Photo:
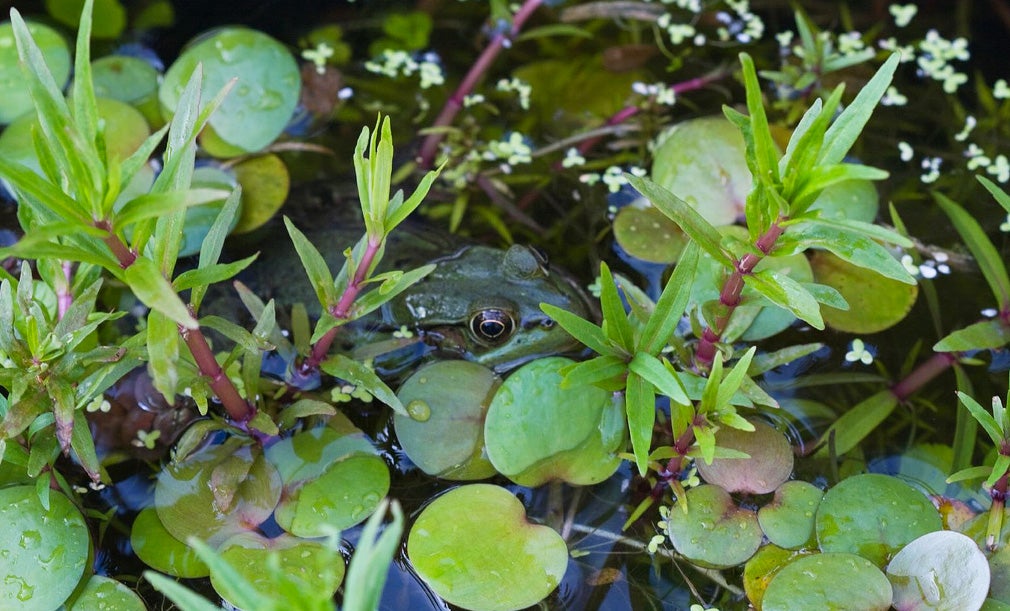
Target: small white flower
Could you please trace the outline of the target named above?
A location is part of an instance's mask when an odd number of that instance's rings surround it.
[[[974,116],[968,115],[965,120],[965,124],[961,132],[960,132],[954,136],[955,140],[961,142],[965,141],[977,124],[977,121]]]
[[[1010,162],[1006,156],[1002,154],[996,156],[991,165],[986,168],[987,173],[994,176],[1000,183],[1006,183],[1010,178]]]
[[[895,86],[891,85],[888,88],[880,103],[885,106],[903,106],[907,104],[908,98],[899,92]]]
[[[902,162],[908,162],[912,160],[914,155],[914,151],[910,144],[904,141],[898,141],[899,156]]]
[[[1010,86],[1008,86],[1007,81],[1003,79],[999,79],[994,83],[993,90],[993,96],[997,99],[1010,99]]]
[[[571,147],[566,151],[564,159],[562,161],[562,167],[567,168],[580,166],[585,164],[586,160],[575,147]]]
[[[901,257],[900,261],[905,270],[911,275],[915,276],[919,274],[919,268],[914,262],[912,256],[908,254],[905,254]]]
[[[873,361],[872,348],[866,346],[860,338],[854,338],[850,345],[850,351],[846,353],[845,360],[850,363],[861,362],[866,365],[870,365]]]
[[[305,59],[312,62],[315,66],[317,74],[324,74],[327,60],[334,55],[334,49],[324,42],[320,42],[315,48],[307,49],[303,50],[301,55]]]
[[[911,3],[906,5],[893,4],[889,6],[889,13],[893,16],[897,27],[902,28],[908,25],[917,13],[918,8],[916,4]]]

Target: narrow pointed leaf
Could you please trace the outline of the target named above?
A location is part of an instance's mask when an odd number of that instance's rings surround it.
[[[742,52],[739,56],[745,85],[747,109],[750,116],[751,132],[753,141],[755,165],[757,170],[755,180],[777,183],[779,178],[778,171],[776,147],[772,138],[762,99],[761,89],[751,56]]]
[[[635,373],[629,373],[627,380],[627,388],[625,397],[628,422],[631,441],[636,464],[639,472],[642,477],[647,473],[649,454],[655,417],[655,395],[651,384]]]
[[[689,400],[684,389],[675,375],[667,369],[659,359],[647,353],[638,352],[628,366],[629,370],[648,382],[660,393],[668,397],[676,403],[682,405],[688,404]]]
[[[370,291],[358,297],[351,310],[349,319],[358,319],[380,307],[429,274],[436,268],[436,264],[428,264],[403,273],[394,279],[390,279],[382,283],[379,288]]]
[[[325,307],[331,304],[336,303],[339,297],[335,291],[333,277],[324,259],[318,250],[301,231],[297,229],[286,216],[284,221],[293,244],[312,285],[320,304]]]
[[[144,194],[130,200],[115,214],[115,222],[118,227],[125,227],[143,220],[160,217],[183,210],[188,207],[205,204],[223,199],[230,193],[220,189],[199,188],[182,191],[174,191]]]
[[[854,265],[874,271],[886,277],[908,284],[915,284],[915,280],[904,267],[888,250],[871,238],[861,233],[855,232],[842,225],[806,219],[791,227],[789,243],[794,253],[813,248],[825,249]]]
[[[992,196],[1004,209],[1010,215],[1010,196],[992,181],[981,175],[977,175],[976,178],[989,192]]]
[[[721,234],[692,207],[686,202],[663,187],[647,179],[627,174],[625,176],[633,187],[676,224],[703,250],[724,266],[731,267],[733,263],[731,257],[721,249]]]
[[[834,449],[837,455],[842,455],[853,449],[857,445],[891,414],[898,403],[898,399],[890,389],[884,389],[857,404],[833,423],[829,429],[822,436],[819,442],[823,446],[814,454],[815,458],[823,458],[828,456],[829,450],[828,440],[833,436],[834,440]]]
[[[577,364],[565,370],[565,374],[561,384],[562,388],[575,387],[583,385],[598,385],[608,390],[618,390],[624,387],[624,377],[629,367],[625,360],[613,355],[603,355]]]
[[[970,396],[960,391],[956,391],[957,396],[961,402],[969,411],[974,418],[983,428],[995,444],[999,445],[1004,437],[1004,433],[994,417],[974,399]]]
[[[608,338],[615,344],[630,352],[634,349],[634,342],[633,331],[627,316],[624,306],[609,268],[605,263],[601,262],[600,269],[601,307],[604,324],[604,329]]]
[[[870,80],[861,89],[853,101],[845,109],[828,129],[825,135],[825,145],[818,161],[821,165],[835,164],[842,161],[862,131],[878,103],[890,84],[900,60],[900,53],[893,53]]]
[[[197,287],[203,287],[232,278],[248,266],[257,258],[258,253],[240,260],[223,264],[215,264],[200,268],[186,271],[176,277],[173,284],[177,292]]]
[[[642,331],[640,343],[638,350],[655,355],[666,345],[683,315],[689,299],[700,254],[697,246],[692,243],[688,245],[663,291]]]
[[[933,346],[933,350],[940,352],[965,352],[974,350],[997,349],[1006,346],[1010,341],[1010,327],[997,318],[978,322],[950,333]]]
[[[162,313],[174,322],[188,329],[198,329],[198,324],[181,300],[171,284],[160,272],[152,260],[145,257],[139,257],[133,264],[124,271],[123,278],[137,297],[151,309]]]
[[[766,269],[745,277],[746,284],[776,305],[785,309],[794,315],[817,329],[824,329],[824,323],[820,313],[820,307],[817,301],[811,293],[805,289],[803,285],[784,274],[778,273],[770,269]]]
[[[606,336],[601,328],[587,320],[551,304],[541,303],[540,308],[574,338],[599,354],[603,355],[614,354],[618,351],[609,344]]]
[[[986,279],[1001,311],[1005,311],[1010,308],[1010,281],[1006,268],[1000,255],[976,220],[954,201],[939,193],[934,193],[934,198],[950,219],[955,228],[976,260],[982,273]]]
[[[180,356],[179,337],[177,326],[172,320],[157,310],[152,310],[147,316],[147,347],[149,359],[148,369],[155,387],[166,399],[169,403],[173,402],[176,395],[179,375],[177,365]]]

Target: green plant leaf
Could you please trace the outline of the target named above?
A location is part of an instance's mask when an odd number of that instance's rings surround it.
[[[711,225],[690,205],[663,187],[647,179],[628,174],[624,174],[629,183],[656,207],[681,228],[691,239],[695,243],[723,266],[732,267],[733,262],[730,256],[721,247],[721,234]]]
[[[321,364],[321,368],[324,372],[348,381],[362,388],[391,408],[399,414],[409,417],[409,414],[394,392],[377,376],[375,372],[364,365],[343,355],[338,354],[329,358]]]
[[[294,226],[286,216],[284,221],[290,237],[318,299],[320,304],[325,308],[337,302],[339,296],[334,288],[334,280],[325,260],[315,246],[307,239],[303,233]]]
[[[994,349],[1002,347],[1010,343],[1010,328],[1000,318],[978,322],[948,334],[933,346],[933,350],[940,352],[964,352],[974,350]]]
[[[176,291],[181,291],[197,287],[204,287],[233,277],[247,267],[258,257],[258,253],[240,260],[223,264],[213,264],[201,268],[189,270],[179,275],[172,283]]]
[[[792,205],[791,209],[792,215],[798,215],[804,211],[828,188],[837,184],[853,180],[883,180],[889,176],[888,172],[874,167],[857,164],[844,163],[831,166],[818,166],[801,174],[805,180],[799,192],[791,194]]]
[[[133,264],[124,270],[123,278],[137,297],[146,305],[153,310],[159,311],[175,323],[188,329],[198,329],[198,324],[181,300],[170,282],[162,275],[153,261],[146,257],[141,256],[136,259]]]
[[[748,143],[748,148],[752,148],[748,157],[753,157],[754,168],[752,170],[756,182],[769,182],[773,185],[779,181],[776,146],[772,138],[762,99],[761,87],[758,81],[752,58],[746,53],[740,53],[739,58],[741,63],[746,93],[746,100],[749,117],[751,142]]]
[[[428,264],[403,273],[383,281],[379,288],[372,290],[356,298],[349,317],[351,320],[360,318],[375,310],[395,297],[429,274],[436,268],[436,264]]]
[[[652,384],[637,374],[631,372],[627,377],[627,384],[625,396],[627,416],[631,441],[636,464],[640,475],[644,476],[647,472],[653,428],[655,421],[655,395]]]
[[[148,370],[151,375],[155,388],[166,398],[170,401],[174,400],[177,390],[179,376],[177,366],[180,354],[178,330],[176,324],[161,312],[153,309],[147,316],[147,345],[149,360]]]
[[[822,219],[813,222],[809,219],[805,219],[790,227],[790,231],[782,239],[783,252],[775,253],[799,252],[812,248],[823,248],[854,265],[872,270],[886,277],[908,284],[915,284],[915,280],[897,259],[885,248],[869,237],[852,231],[834,221],[826,222]]]
[[[693,244],[689,244],[685,249],[642,331],[638,350],[655,356],[666,345],[683,315],[689,299],[700,257],[699,248]]]
[[[399,547],[404,525],[403,513],[398,503],[384,501],[368,520],[362,532],[346,573],[342,611],[370,611],[377,609],[392,559]],[[388,507],[393,516],[393,520],[379,535],[379,528]]]
[[[898,403],[898,397],[888,389],[884,389],[857,404],[835,421],[823,435],[819,441],[820,449],[816,452],[815,457],[820,458],[827,457],[831,446],[828,442],[830,438],[834,438],[834,450],[837,455],[845,454],[860,442],[889,416]]]
[[[200,251],[198,269],[205,269],[217,264],[223,247],[224,241],[228,234],[233,221],[238,213],[241,200],[241,186],[232,190],[203,240]],[[198,311],[207,288],[197,283],[191,294],[190,301],[195,311]],[[181,276],[176,278],[175,285],[177,286]]]
[[[387,211],[384,226],[386,234],[388,234],[408,217],[419,206],[423,199],[427,194],[434,181],[439,175],[444,165],[432,171],[427,172],[409,198],[395,207],[391,201]]]
[[[746,374],[756,350],[756,346],[752,346],[737,362],[727,374],[723,375],[718,386],[718,390],[715,401],[715,407],[720,410],[725,406],[730,405],[733,397],[741,386],[746,376]]]
[[[624,376],[628,369],[628,363],[623,359],[613,355],[603,355],[579,363],[565,370],[565,375],[561,385],[562,388],[572,387],[587,384],[597,385],[607,390],[622,390],[624,386]]]
[[[825,144],[818,159],[818,165],[827,165],[840,163],[862,131],[876,106],[890,84],[894,73],[900,61],[900,53],[892,53],[872,78],[860,90],[856,97],[843,111],[827,130],[825,134]]]
[[[977,180],[987,189],[992,196],[1004,209],[1010,215],[1010,196],[992,181],[982,175],[976,175]]]
[[[948,483],[952,483],[966,480],[987,478],[993,471],[993,466],[978,466],[960,470],[947,477],[945,481]]]
[[[229,195],[227,191],[216,189],[199,188],[182,191],[158,192],[141,195],[127,202],[116,214],[115,221],[117,226],[124,227],[143,220],[160,217],[183,210],[187,207],[204,204],[220,200]]]
[[[91,224],[91,219],[87,212],[76,201],[54,185],[23,165],[0,156],[0,174],[8,180],[17,191],[34,200],[45,203],[52,211],[63,219],[77,221],[83,225]],[[18,199],[23,200],[24,196]]]
[[[601,262],[600,266],[601,306],[604,331],[611,342],[629,352],[634,349],[634,343],[633,330],[628,319],[624,306],[609,268],[606,263]]]
[[[818,330],[824,330],[824,323],[820,313],[820,307],[816,299],[803,285],[784,274],[780,274],[768,268],[745,277],[745,283],[778,306],[787,310],[797,317],[803,320]]]
[[[984,429],[991,439],[997,446],[1003,441],[1005,433],[1001,428],[1000,425],[994,417],[974,399],[968,395],[960,391],[955,391],[960,401],[969,411],[974,418]]]
[[[627,366],[629,370],[648,382],[658,391],[679,405],[686,405],[690,402],[682,385],[677,377],[656,357],[644,352],[638,352]]]
[[[1001,311],[1005,311],[1010,308],[1010,279],[1005,266],[1000,255],[976,220],[959,205],[952,200],[940,193],[933,192],[934,198],[950,219],[955,228],[976,260],[994,295]]]
[[[618,352],[608,341],[606,336],[601,328],[578,316],[551,304],[541,303],[540,308],[567,332],[580,342],[601,355],[614,354]]]

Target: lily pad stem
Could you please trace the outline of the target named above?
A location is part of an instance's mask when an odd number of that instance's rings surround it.
[[[459,111],[463,108],[464,100],[475,88],[478,82],[486,73],[502,49],[510,46],[512,40],[532,13],[542,4],[543,0],[525,0],[512,19],[511,27],[497,31],[457,88],[447,100],[432,127],[441,128],[451,125]],[[437,150],[445,134],[444,130],[435,129],[426,137],[421,146],[418,164],[422,170],[432,168]]]
[[[759,253],[748,253],[735,262],[733,271],[724,282],[719,298],[720,306],[714,322],[703,331],[695,356],[695,366],[702,371],[708,371],[713,363],[719,342],[735,309],[740,303],[745,277],[751,274],[759,263],[772,249],[784,230],[781,225],[787,217],[780,217],[755,241],[755,246]]]
[[[378,253],[384,243],[385,235],[375,238],[370,236],[366,244],[366,248],[357,266],[353,277],[339,298],[337,303],[329,308],[330,313],[335,319],[342,320],[348,318],[352,304],[357,297],[368,278],[368,274]],[[318,370],[320,364],[325,358],[341,326],[335,326],[327,331],[313,346],[309,355],[301,364],[298,371],[299,375],[305,376]]]

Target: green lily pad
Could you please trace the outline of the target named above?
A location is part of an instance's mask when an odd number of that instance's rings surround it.
[[[855,179],[834,184],[824,189],[812,204],[810,210],[820,211],[821,218],[826,218],[842,220],[852,220],[872,223],[876,218],[879,207],[879,196],[873,182],[867,180]]]
[[[886,571],[893,588],[893,606],[902,611],[916,611],[930,609],[942,611],[956,611],[979,608],[986,599],[990,584],[990,572],[986,557],[972,539],[962,534],[950,531],[938,531],[925,534],[915,539],[897,553],[888,565]]]
[[[863,557],[848,553],[823,553],[798,558],[781,569],[771,581],[762,600],[762,611],[794,611],[798,609],[820,609],[836,611],[884,611],[891,607],[892,591],[890,583],[878,567]]]
[[[632,205],[620,208],[613,222],[614,236],[620,246],[629,254],[641,260],[658,263],[673,263],[677,261],[688,241],[686,236],[675,223],[657,209],[651,206],[642,208]]]
[[[156,570],[173,576],[185,578],[197,578],[209,575],[209,569],[192,548],[170,534],[161,522],[154,507],[149,507],[142,510],[135,519],[130,532],[130,541],[135,554],[146,564]]]
[[[159,474],[155,490],[155,505],[158,517],[167,531],[178,540],[185,541],[193,535],[214,547],[233,535],[255,528],[269,517],[278,503],[281,493],[281,480],[276,468],[260,454],[254,455],[248,446],[236,448],[229,443],[207,448],[189,457],[181,463],[171,463]]]
[[[87,563],[89,551],[89,532],[81,513],[68,498],[58,491],[49,490],[49,509],[43,507],[33,484],[0,489],[0,523],[4,524],[5,534],[0,552],[6,576],[0,581],[0,607],[11,609],[56,609],[69,597],[80,581]]]
[[[800,557],[810,555],[815,552],[808,550],[787,550],[772,544],[768,544],[761,547],[745,564],[743,578],[743,584],[748,599],[756,609],[761,609],[763,598],[769,584],[782,568],[792,561]]]
[[[110,55],[92,61],[92,75],[96,96],[115,99],[135,107],[141,112],[149,124],[159,126],[163,124],[158,101],[159,73],[149,62],[137,57],[117,55]]]
[[[989,573],[991,577],[990,590],[990,594],[991,598],[1005,603],[1010,604],[1010,547],[1003,545],[996,550],[988,559],[989,569]]]
[[[465,608],[486,611],[507,611],[521,609],[536,604],[558,586],[567,568],[568,552],[564,540],[550,527],[528,523],[524,507],[511,493],[500,487],[487,484],[471,484],[456,488],[438,497],[423,510],[411,528],[407,543],[408,557],[422,579],[447,602]]]
[[[100,39],[111,39],[118,38],[122,33],[126,25],[126,11],[119,0],[95,0],[93,11],[92,37]],[[56,20],[67,26],[75,29],[79,26],[84,0],[46,0],[45,4],[47,12]]]
[[[658,138],[651,175],[653,181],[669,190],[692,206],[712,225],[729,225],[743,214],[746,199],[752,187],[752,177],[744,156],[745,144],[739,129],[721,115],[688,120],[676,125]]]
[[[496,473],[484,450],[484,420],[491,398],[501,380],[490,370],[474,362],[456,360],[436,362],[419,369],[402,384],[396,394],[413,415],[417,409],[426,409],[426,418],[421,415],[408,416],[394,414],[394,426],[397,437],[405,453],[421,470],[430,475],[453,480],[483,479]]]
[[[894,554],[907,544],[921,535],[942,529],[941,519],[938,512],[927,497],[896,478],[878,474],[859,474],[846,479],[827,491],[818,507],[815,526],[818,543],[822,551],[856,553],[883,567]]]
[[[0,101],[0,124],[6,124],[34,109],[34,103],[28,88],[26,79],[20,65],[11,22],[5,21],[0,26]],[[27,25],[30,33],[42,52],[44,60],[58,86],[65,84],[70,74],[71,60],[69,46],[62,36],[50,27],[29,21]]]
[[[323,543],[285,535],[269,539],[257,533],[243,533],[234,536],[223,543],[217,552],[263,596],[276,591],[276,598],[272,601],[280,607],[284,602],[283,588],[278,588],[278,576],[291,587],[335,593],[343,579],[345,568],[343,559],[339,553],[326,547]],[[211,582],[216,592],[230,602],[242,599],[242,593],[233,591],[231,582],[217,578],[212,572]],[[279,574],[267,569],[270,555],[276,555],[279,561]]]
[[[718,486],[706,484],[687,490],[684,500],[680,501],[671,509],[668,521],[668,535],[675,549],[694,563],[713,568],[726,568],[743,564],[757,551],[762,539],[762,533],[755,512],[738,507],[727,492]],[[686,501],[687,511],[682,505]]]
[[[266,452],[267,458],[276,468],[283,483],[283,494],[275,513],[276,522],[287,531],[298,536],[309,537],[325,536],[363,521],[372,513],[389,490],[390,480],[388,468],[364,434],[353,426],[342,416],[335,416],[331,421],[331,425],[307,430],[275,443]]]
[[[241,214],[233,231],[238,234],[255,230],[272,218],[285,202],[289,193],[290,179],[287,167],[277,155],[271,154],[253,157],[236,164],[233,169],[237,180],[242,187]]]
[[[498,471],[520,485],[535,487],[552,480],[560,480],[579,485],[591,485],[604,480],[615,472],[621,461],[619,454],[625,444],[626,421],[622,404],[614,400],[613,394],[589,385],[561,388],[562,369],[574,361],[561,357],[549,357],[531,361],[512,373],[498,389],[488,410],[484,430],[488,458]]]
[[[141,113],[133,107],[117,100],[106,98],[97,98],[98,116],[106,122],[105,138],[108,155],[113,160],[120,161],[132,154],[150,134],[149,126]],[[25,114],[13,121],[0,135],[0,153],[12,160],[20,163],[42,175],[41,166],[36,155],[34,142],[32,134],[40,129],[36,114]]]
[[[761,421],[752,421],[755,431],[745,431],[728,427],[719,428],[715,437],[717,447],[732,449],[745,453],[751,458],[714,458],[710,465],[703,460],[695,461],[699,475],[707,482],[721,487],[730,492],[740,492],[756,494],[771,493],[791,476],[794,460],[792,449],[784,435],[771,426]]]
[[[212,154],[259,151],[274,141],[281,133],[291,118],[299,97],[301,82],[298,67],[291,54],[281,43],[261,32],[241,27],[225,27],[206,35],[188,47],[166,72],[159,94],[163,112],[170,114],[174,111],[182,91],[197,66],[202,64],[204,73],[203,90],[205,96],[212,97],[234,77],[238,80],[220,107],[211,117],[209,125],[212,134],[205,133],[200,140]],[[227,146],[216,148],[210,142],[218,142]]]
[[[812,484],[798,480],[785,482],[777,488],[772,502],[760,508],[758,512],[758,520],[763,532],[773,544],[789,549],[800,548],[813,538],[816,511],[824,492]]]
[[[906,284],[883,276],[870,269],[858,267],[826,251],[815,252],[810,261],[816,282],[830,286],[838,290],[849,304],[849,310],[840,310],[822,304],[821,311],[825,324],[836,330],[853,333],[874,333],[886,329],[903,320],[914,304],[918,291],[918,284]]]
[[[67,611],[146,611],[146,607],[143,601],[131,588],[120,582],[110,578],[98,575],[92,575],[73,602],[67,606]]]

